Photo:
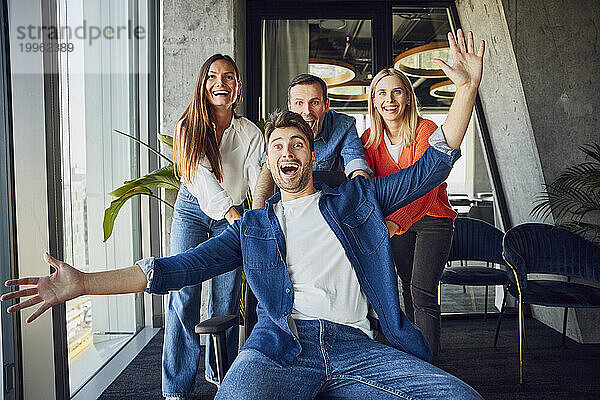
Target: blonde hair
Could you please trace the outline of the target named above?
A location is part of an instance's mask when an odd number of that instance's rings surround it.
[[[410,146],[415,140],[416,136],[416,130],[420,117],[417,102],[411,82],[402,72],[394,68],[387,68],[380,71],[372,80],[370,86],[370,94],[368,100],[368,107],[371,124],[371,129],[369,137],[365,145],[366,149],[372,146],[378,147],[381,142],[383,137],[385,127],[383,119],[373,104],[376,86],[382,78],[389,76],[394,76],[400,79],[404,88],[409,96],[409,102],[404,110],[400,131],[401,142],[404,147]]]

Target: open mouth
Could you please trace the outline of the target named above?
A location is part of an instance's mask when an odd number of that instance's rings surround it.
[[[295,176],[299,169],[299,165],[295,163],[285,163],[280,165],[280,170],[283,175],[287,177],[291,177]]]
[[[314,131],[314,129],[317,123],[317,120],[315,119],[305,119],[305,122],[307,122],[311,129],[312,130]]]
[[[225,90],[217,90],[212,92],[213,96],[218,97],[222,96],[225,97],[229,95],[230,93],[229,91]]]
[[[386,112],[395,112],[397,111],[399,107],[395,105],[391,106],[385,106],[381,108]]]

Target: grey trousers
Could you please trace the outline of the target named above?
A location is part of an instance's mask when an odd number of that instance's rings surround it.
[[[432,351],[434,361],[439,349],[441,325],[440,308],[438,301],[438,285],[450,250],[453,231],[453,219],[427,216],[416,222],[402,235],[395,235],[390,239],[397,272],[402,284],[402,292],[404,303],[404,310],[407,317],[421,329]]]

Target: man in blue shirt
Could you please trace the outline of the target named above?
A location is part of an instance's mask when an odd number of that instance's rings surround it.
[[[301,115],[311,128],[314,135],[314,143],[316,160],[313,170],[318,172],[316,177],[319,181],[319,172],[338,172],[343,180],[344,176],[351,178],[358,176],[369,177],[372,173],[365,158],[362,144],[357,132],[355,118],[330,109],[326,83],[319,77],[308,74],[301,74],[292,79],[288,87],[288,109]],[[265,200],[273,194],[274,181],[267,167],[264,164],[253,192],[253,208],[264,208]]]
[[[455,160],[469,121],[482,71],[483,43],[475,55],[471,33],[467,45],[459,29],[457,42],[448,34],[454,62],[452,68],[442,62],[442,67],[458,88],[445,123],[430,138],[431,146],[414,166],[382,178],[349,180],[336,189],[313,184],[312,167],[315,163],[314,140],[310,126],[297,113],[285,112],[273,116],[266,126],[267,164],[281,192],[269,200],[265,208],[248,212],[219,236],[181,254],[161,259],[147,258],[128,268],[95,273],[84,273],[47,255],[45,260],[57,269],[50,277],[24,278],[8,281],[7,286],[34,285],[2,296],[2,301],[27,295],[34,297],[8,308],[10,312],[43,303],[26,321],[30,322],[51,306],[84,294],[113,294],[146,291],[160,293],[198,283],[234,268],[241,262],[250,285],[258,300],[258,322],[226,376],[217,394],[217,399],[311,399],[318,395],[335,398],[420,399],[480,399],[479,395],[465,383],[428,363],[431,353],[420,331],[408,321],[399,308],[396,278],[384,216],[424,195],[446,178]],[[368,305],[372,306],[379,319],[382,330],[393,348],[372,340],[372,333],[365,323]]]

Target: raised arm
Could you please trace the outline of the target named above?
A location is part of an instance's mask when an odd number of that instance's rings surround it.
[[[269,198],[274,194],[274,186],[275,184],[270,171],[265,164],[263,164],[254,189],[252,194],[253,196],[253,200],[252,209],[259,209],[265,207],[265,201]]]
[[[446,119],[443,125],[443,129],[447,144],[454,149],[459,148],[465,134],[470,119],[478,88],[482,77],[483,65],[483,57],[485,49],[485,41],[481,41],[477,53],[475,52],[473,34],[469,30],[467,44],[462,30],[458,29],[457,33],[458,41],[450,31],[448,34],[448,40],[454,65],[450,66],[442,60],[437,59],[433,60],[455,84],[456,91]]]
[[[26,300],[10,306],[7,310],[10,314],[22,309],[42,303],[33,314],[28,317],[26,322],[31,322],[48,309],[55,305],[83,295],[104,295],[143,292],[148,284],[146,276],[140,267],[136,265],[121,269],[89,273],[82,272],[46,253],[43,260],[56,270],[49,276],[23,278],[6,281],[6,286],[14,286],[33,285],[33,287],[19,290],[5,294],[1,297],[2,301],[23,297],[34,296]]]
[[[444,181],[449,173],[454,161],[458,157],[458,153],[450,150],[459,149],[468,125],[482,75],[483,66],[484,44],[482,40],[477,54],[475,54],[472,31],[468,33],[468,43],[465,44],[463,32],[459,29],[457,33],[458,42],[450,31],[448,38],[454,64],[450,66],[440,59],[436,61],[456,86],[457,90],[445,122],[429,139],[430,147],[417,162],[408,168],[383,178],[377,178],[373,180],[379,203],[385,216],[424,195]]]

